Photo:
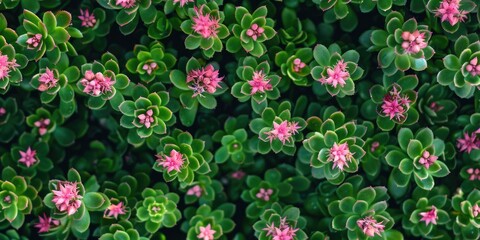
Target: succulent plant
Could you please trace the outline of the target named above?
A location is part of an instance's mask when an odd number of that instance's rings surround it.
[[[170,228],[175,226],[177,222],[181,217],[181,212],[177,208],[177,204],[179,200],[179,196],[174,193],[163,193],[168,191],[168,189],[164,189],[165,191],[160,189],[156,189],[146,188],[142,193],[143,201],[138,202],[137,207],[137,217],[139,221],[145,223],[145,228],[149,233],[153,233],[157,232],[159,228],[164,227]]]
[[[137,58],[130,58],[126,65],[128,71],[132,73],[140,73],[140,78],[143,82],[148,83],[154,80],[155,78],[164,74],[175,65],[176,59],[174,55],[170,53],[164,51],[164,46],[159,42],[154,41],[147,46],[139,45],[135,45],[134,52]]]
[[[443,29],[447,32],[452,33],[456,32],[460,27],[461,23],[467,18],[467,14],[473,11],[477,6],[474,1],[468,0],[449,1],[443,0],[429,0],[425,7],[432,13],[437,17],[441,17],[441,25]]]
[[[307,237],[306,233],[302,230],[306,224],[306,219],[300,216],[300,209],[297,208],[290,205],[288,205],[282,208],[279,203],[274,203],[271,207],[261,214],[260,219],[252,226],[255,230],[255,236],[259,239],[276,239],[283,236],[284,237],[296,240],[301,239],[306,239]]]
[[[313,58],[313,52],[311,48],[302,48],[296,49],[294,44],[290,43],[286,47],[286,49],[275,54],[275,64],[282,69],[281,70],[282,75],[287,77],[291,79],[294,84],[301,86],[308,86],[313,82],[306,77],[310,74],[311,68],[309,65]]]
[[[480,191],[477,189],[475,189],[467,195],[460,190],[452,197],[452,208],[457,214],[452,222],[453,222],[453,231],[456,237],[460,237],[466,239],[475,239],[480,236],[479,225],[480,218],[479,214],[480,210],[479,208],[480,204]]]
[[[202,205],[196,209],[192,207],[185,209],[185,216],[189,221],[182,225],[182,229],[186,230],[187,234],[187,238],[185,239],[191,240],[208,237],[209,236],[214,238],[211,239],[227,239],[225,235],[230,232],[234,230],[235,226],[235,222],[231,220],[236,210],[235,205],[230,203],[221,204],[221,205],[214,209],[207,205]]]

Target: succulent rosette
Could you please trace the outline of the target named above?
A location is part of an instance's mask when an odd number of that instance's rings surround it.
[[[276,33],[273,27],[275,22],[267,16],[268,11],[266,6],[261,6],[251,13],[244,7],[237,7],[234,14],[236,22],[229,26],[233,34],[233,36],[229,38],[226,44],[227,51],[234,53],[239,52],[241,48],[250,55],[257,57],[263,56],[267,50],[264,42],[273,38]]]
[[[4,99],[0,98],[0,142],[5,143],[9,142],[18,134],[21,127],[25,120],[24,114],[18,107],[17,101],[13,98],[8,98]]]
[[[26,122],[28,126],[32,128],[32,132],[36,134],[40,137],[48,138],[48,137],[51,133],[55,131],[57,123],[58,117],[57,113],[52,116],[52,114],[47,109],[43,108],[40,108],[36,109],[34,114],[30,115],[26,118]]]
[[[319,44],[313,49],[313,56],[316,62],[311,70],[312,77],[322,85],[330,95],[334,96],[343,97],[347,95],[353,95],[355,91],[355,85],[353,81],[360,79],[363,75],[364,71],[361,67],[357,66],[360,56],[358,52],[354,50],[350,50],[342,54],[342,52],[339,45],[335,44],[330,45],[328,48],[326,46]]]
[[[452,95],[447,88],[442,86],[438,84],[431,84],[426,83],[421,86],[418,91],[418,110],[421,116],[423,116],[429,124],[433,125],[436,123],[446,123],[452,116],[457,108],[457,103],[451,100]]]
[[[389,177],[388,185],[393,197],[398,198],[404,195],[409,188],[412,178],[418,187],[427,190],[431,190],[435,184],[434,178],[444,177],[450,173],[450,171],[446,164],[440,160],[444,159],[444,153],[445,145],[443,141],[434,137],[432,130],[428,128],[423,128],[417,131],[415,135],[409,128],[401,128],[398,134],[398,141],[399,147],[395,146],[391,146],[385,158],[388,165],[390,165],[393,169]]]
[[[179,201],[179,197],[177,194],[168,192],[168,189],[165,184],[165,188],[159,189],[146,188],[142,193],[143,200],[138,202],[136,207],[137,209],[137,217],[140,223],[144,223],[146,231],[150,233],[155,233],[162,227],[171,228],[175,226],[181,217],[181,212],[177,208],[177,204]]]
[[[245,57],[243,60],[243,64],[236,70],[236,74],[241,81],[234,84],[231,91],[232,95],[239,99],[240,102],[245,102],[251,99],[251,106],[254,111],[259,114],[267,107],[268,103],[267,99],[270,100],[277,100],[280,96],[280,92],[277,86],[280,82],[281,78],[277,75],[270,72],[270,66],[268,61],[257,62],[255,58],[251,57]]]
[[[140,233],[135,229],[133,224],[129,221],[123,220],[109,226],[107,230],[99,237],[99,240],[149,240],[147,239],[149,238],[140,236]]]
[[[207,205],[202,205],[197,208],[192,207],[185,209],[184,213],[187,220],[182,226],[182,230],[187,231],[187,240],[205,239],[206,238],[214,240],[215,239],[228,239],[225,235],[233,231],[236,225],[232,218],[236,210],[236,206],[231,203],[224,203],[213,209]]]
[[[169,101],[169,94],[166,92],[153,92],[144,97],[138,95],[134,97],[134,101],[130,100],[126,100],[120,104],[119,109],[123,115],[120,120],[120,125],[129,129],[128,141],[132,144],[137,145],[142,144],[146,138],[150,137],[153,133],[162,135],[167,132],[167,127],[166,123],[172,118],[172,111],[166,106]]]
[[[206,204],[210,205],[217,199],[221,199],[226,196],[222,191],[224,190],[221,182],[217,180],[212,179],[208,176],[200,175],[196,181],[192,183],[190,187],[185,188],[185,193],[184,202],[187,204],[191,204],[197,202],[201,205]]]
[[[311,46],[317,41],[317,37],[315,35],[315,31],[312,31],[313,21],[308,19],[302,20],[299,19],[296,12],[289,8],[283,8],[281,16],[282,24],[282,28],[277,31],[280,37],[280,41],[284,44],[293,43],[297,45],[306,44],[307,46]]]
[[[478,40],[478,36],[472,36],[470,40],[470,37],[462,36],[457,39],[454,48],[454,53],[446,55],[443,61],[445,68],[438,72],[437,79],[438,83],[444,86],[448,86],[453,91],[461,98],[471,98],[480,84],[480,43]]]
[[[190,186],[199,175],[208,174],[211,170],[209,163],[212,160],[213,156],[209,151],[205,149],[205,142],[199,139],[194,139],[190,133],[175,129],[171,134],[171,136],[167,136],[161,139],[157,151],[157,159],[153,167],[154,170],[163,173],[163,177],[165,181],[170,182],[176,179],[180,182],[182,187]]]
[[[148,30],[148,36],[153,39],[157,40],[164,39],[168,37],[169,37],[172,32],[173,27],[170,20],[169,19],[164,12],[158,11],[157,12],[157,16],[155,22],[149,25]],[[172,2],[173,1],[167,1],[166,5]]]
[[[433,48],[428,45],[432,33],[428,31],[428,26],[424,25],[418,25],[414,18],[404,21],[403,15],[398,12],[391,12],[386,18],[385,24],[386,30],[374,30],[371,34],[371,41],[373,45],[370,48],[371,51],[379,51],[378,56],[378,64],[383,69],[384,73],[390,76],[394,74],[398,71],[404,72],[410,69],[417,71],[424,71],[427,67],[427,61],[433,56],[434,52]]]
[[[111,26],[115,20],[115,14],[111,11],[106,11],[102,8],[95,8],[89,4],[82,4],[82,5],[78,13],[73,20],[74,24],[80,29],[84,37],[78,41],[85,45],[85,46],[90,43],[94,43],[93,46],[95,49],[102,50],[106,48],[107,44],[105,37],[109,34],[111,30]]]
[[[291,79],[295,85],[303,86],[307,86],[311,85],[312,81],[308,77],[311,71],[310,63],[313,59],[313,52],[311,48],[300,48],[296,49],[294,44],[291,43],[286,46],[285,50],[280,52],[276,53],[275,58],[275,63],[281,70],[282,75],[287,77]]]
[[[365,142],[361,138],[364,133],[354,122],[345,122],[345,117],[343,113],[339,112],[335,112],[326,120],[313,132],[307,135],[305,140],[303,141],[303,145],[307,151],[311,153],[310,162],[312,169],[312,177],[320,179],[325,179],[331,183],[337,185],[343,182],[347,173],[354,173],[358,171],[359,160],[366,154],[362,148]]]
[[[34,134],[24,133],[19,138],[18,145],[12,147],[10,151],[10,158],[4,156],[1,162],[7,166],[11,166],[19,170],[20,174],[24,176],[33,177],[37,175],[37,171],[44,173],[48,173],[54,166],[52,160],[48,156],[49,150],[49,146],[46,142],[38,141]]]
[[[304,229],[307,223],[306,219],[300,215],[300,209],[290,205],[283,207],[278,203],[274,203],[270,208],[265,210],[260,216],[260,219],[252,226],[255,230],[255,236],[259,239],[276,239],[280,237],[285,237],[294,240],[307,239],[307,234],[301,229]]]
[[[434,16],[440,18],[442,28],[449,33],[453,33],[457,31],[460,27],[462,22],[466,21],[467,17],[469,13],[474,11],[477,6],[474,1],[468,0],[429,0],[425,7],[432,13],[436,15]]]
[[[303,140],[302,130],[306,127],[306,123],[303,118],[292,116],[291,111],[291,102],[286,101],[279,104],[272,105],[264,109],[260,118],[253,119],[250,123],[249,128],[256,134],[258,134],[258,141],[257,139],[252,143],[256,145],[256,149],[260,154],[265,154],[271,151],[275,153],[283,152],[285,154],[290,155],[294,155],[296,148],[295,143]]]
[[[245,162],[247,157],[251,157],[251,153],[249,153],[248,148],[248,141],[247,143],[248,134],[245,129],[237,129],[230,135],[224,135],[221,140],[222,146],[216,151],[214,156],[216,163],[224,163],[229,160],[237,164],[241,164]]]
[[[362,159],[360,163],[362,168],[366,175],[366,178],[371,181],[379,177],[382,169],[382,163],[379,159],[383,158],[386,153],[388,144],[390,143],[390,135],[386,132],[382,132],[373,134],[374,127],[373,123],[369,122],[368,123],[364,122],[363,125],[367,126],[366,137],[364,137],[365,143],[363,147],[365,154]]]
[[[140,79],[145,83],[149,83],[154,80],[154,79],[163,75],[175,65],[176,59],[174,55],[165,51],[165,48],[160,42],[154,41],[147,46],[141,45],[136,45],[133,52],[136,56],[136,58],[130,58],[126,65],[128,71],[133,74],[137,73],[140,75]]]
[[[452,198],[452,207],[456,214],[454,216],[454,221],[452,218],[453,226],[453,231],[456,237],[467,239],[478,239],[480,236],[480,191],[477,189],[475,189],[469,193],[465,193],[460,189]]]
[[[340,20],[340,25],[341,29],[347,32],[353,31],[358,25],[358,20],[357,15],[352,7],[352,4],[359,4],[363,2],[363,0],[352,0],[348,1],[334,0],[313,0],[313,4],[314,2],[324,12],[323,19],[326,23],[333,23],[338,20]]]
[[[416,123],[419,118],[419,114],[415,107],[415,105],[417,98],[417,92],[413,90],[418,84],[418,78],[414,75],[408,75],[399,78],[394,84],[374,85],[370,90],[370,96],[373,104],[365,110],[369,112],[377,111],[376,123],[382,131],[390,131],[397,125],[403,125],[408,126]]]

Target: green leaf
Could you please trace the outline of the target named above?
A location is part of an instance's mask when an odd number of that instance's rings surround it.
[[[134,116],[134,111],[136,110],[135,103],[132,101],[127,100],[120,104],[119,109],[124,115],[132,117]]]
[[[411,139],[409,143],[407,148],[407,152],[410,158],[414,159],[416,157],[421,155],[422,153],[423,148],[421,142],[415,139]]]
[[[89,192],[84,195],[83,200],[87,209],[92,210],[96,210],[101,207],[104,203],[105,201],[101,194],[99,193],[93,192]]]

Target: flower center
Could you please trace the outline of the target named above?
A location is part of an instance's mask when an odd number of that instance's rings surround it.
[[[256,195],[256,197],[265,201],[269,201],[272,194],[273,194],[273,190],[271,189],[260,188],[259,192]]]
[[[381,144],[377,141],[376,141],[372,143],[371,146],[370,151],[373,152],[377,150],[377,149],[380,145]]]
[[[0,107],[0,117],[6,114],[6,109],[4,107]]]
[[[204,4],[200,8],[194,7],[194,10],[196,14],[196,16],[192,18],[193,22],[192,28],[193,30],[204,38],[216,37],[218,32],[218,28],[220,27],[219,20],[208,13],[202,13],[203,8]]]
[[[83,91],[83,92],[88,94],[92,96],[99,96],[104,93],[112,91],[112,87],[114,83],[111,79],[110,77],[107,77],[103,75],[104,74],[99,72],[95,73],[94,74],[91,70],[87,70],[85,74],[84,78],[80,80],[80,83],[85,87]]]
[[[353,157],[353,155],[350,151],[347,143],[344,143],[340,144],[334,143],[334,145],[330,148],[329,153],[328,161],[334,162],[333,163],[333,165],[332,170],[336,167],[342,171],[346,167],[348,167],[348,163],[352,161]]]
[[[405,118],[405,114],[408,110],[410,106],[410,101],[407,95],[401,96],[399,91],[397,90],[395,86],[394,86],[390,92],[385,95],[387,96],[384,97],[382,106],[381,106],[383,114],[391,119],[395,119],[394,118],[398,121],[400,121]]]
[[[427,43],[425,41],[425,33],[421,33],[417,30],[412,33],[407,31],[406,31],[402,33],[402,37],[403,41],[401,45],[405,52],[409,54],[413,53],[414,54],[419,52],[423,49],[427,47]]]
[[[46,133],[50,124],[50,119],[40,119],[34,123],[34,126],[38,128],[39,134],[42,136]]]
[[[150,62],[152,63],[145,63],[142,68],[142,69],[146,71],[148,75],[149,75],[153,74],[151,73],[158,69],[158,64],[154,62]]]
[[[40,34],[36,34],[27,39],[26,43],[28,44],[27,48],[31,49],[36,48],[40,45],[42,39],[42,35]]]
[[[467,168],[467,173],[470,175],[469,180],[471,181],[480,180],[480,169],[478,168],[469,168],[468,170]]]
[[[96,22],[96,21],[95,17],[92,12],[91,14],[88,9],[84,10],[80,9],[80,16],[77,17],[81,20],[81,26],[84,27],[90,28],[95,26]]]
[[[145,126],[146,128],[150,128],[152,124],[155,120],[153,116],[153,110],[151,109],[147,110],[146,113],[138,115],[139,122]]]
[[[443,0],[440,4],[439,8],[435,11],[435,15],[436,17],[440,17],[442,22],[447,21],[453,26],[459,22],[463,22],[467,17],[465,11],[461,10],[460,9],[460,0]]]
[[[190,71],[187,76],[186,82],[189,83],[189,88],[193,90],[194,93],[192,97],[196,97],[198,95],[202,96],[203,92],[207,92],[211,94],[216,92],[217,89],[222,87],[218,84],[222,81],[223,77],[219,77],[219,71],[214,69],[213,65],[207,65],[206,67],[199,69]]]
[[[327,76],[320,79],[318,80],[323,84],[327,84],[332,86],[335,88],[339,85],[342,87],[344,87],[348,78],[350,78],[349,72],[346,70],[347,66],[342,59],[332,68],[332,67],[327,68]]]
[[[293,71],[296,72],[300,72],[306,65],[305,63],[300,60],[302,59],[296,58],[293,62]]]
[[[152,216],[159,216],[163,214],[165,209],[164,208],[163,204],[155,202],[150,205],[148,211],[149,209],[149,214]]]
[[[466,71],[470,73],[472,75],[470,76],[476,77],[474,76],[480,75],[480,65],[477,57],[475,57],[468,63],[466,67]]]
[[[184,163],[184,159],[183,155],[179,152],[175,150],[171,150],[170,155],[170,156],[163,154],[156,155],[158,165],[164,167],[165,170],[169,173],[172,171],[180,171],[182,166]]]
[[[255,42],[259,36],[260,37],[263,33],[264,32],[264,28],[257,26],[259,25],[255,23],[253,24],[252,24],[250,28],[246,31],[247,36],[251,37]]]
[[[438,158],[437,156],[431,155],[428,151],[424,151],[422,155],[419,160],[419,163],[423,165],[428,169]]]

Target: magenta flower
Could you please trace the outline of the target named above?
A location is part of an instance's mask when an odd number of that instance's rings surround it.
[[[216,231],[212,229],[210,224],[209,223],[206,227],[200,226],[199,228],[200,232],[197,236],[198,239],[207,240],[212,240],[214,239],[214,235],[216,232]]]
[[[300,72],[306,65],[305,63],[300,60],[302,59],[297,58],[295,60],[294,58],[293,65],[293,71],[296,72]]]
[[[36,151],[31,149],[29,146],[28,148],[25,152],[23,151],[19,151],[21,157],[18,161],[19,163],[23,163],[26,167],[29,167],[33,165],[38,161],[36,158]]]
[[[377,150],[377,149],[380,145],[381,144],[377,141],[376,141],[372,143],[371,146],[370,151],[373,152]]]
[[[4,107],[0,107],[0,117],[6,114],[6,109]]]
[[[123,215],[127,212],[125,212],[125,207],[123,204],[123,202],[119,202],[118,204],[111,204],[105,211],[105,216],[109,217],[113,217],[116,219],[117,219],[119,215]]]
[[[150,128],[151,125],[154,121],[153,114],[153,110],[150,109],[146,111],[146,113],[138,115],[138,117],[140,124],[143,124],[146,128]]]
[[[154,72],[157,68],[158,70],[158,64],[154,62],[150,63],[145,63],[142,68],[142,69],[146,71],[148,75],[151,75],[153,71]]]
[[[466,71],[468,72],[474,77],[478,75],[480,75],[480,65],[477,57],[475,57],[468,63],[466,67]]]
[[[432,206],[432,209],[429,211],[420,213],[420,215],[423,217],[419,220],[422,221],[424,221],[426,225],[429,225],[431,222],[434,226],[435,225],[437,224],[436,220],[438,219],[437,212],[437,210],[435,206]]]
[[[348,162],[352,162],[353,155],[350,151],[347,143],[344,143],[340,144],[334,143],[334,145],[330,148],[329,153],[328,161],[334,162],[333,163],[333,165],[332,170],[336,167],[343,171],[344,167],[348,167]]]
[[[38,233],[42,233],[47,232],[49,231],[51,227],[59,226],[61,221],[53,219],[44,213],[42,219],[42,216],[39,216],[39,222],[34,225],[37,229],[38,227]]]
[[[396,120],[401,121],[405,116],[404,114],[409,110],[411,100],[406,95],[402,97],[394,85],[392,90],[393,91],[391,91],[385,95],[382,106],[381,106],[383,114],[391,119],[395,118]]]
[[[252,80],[248,81],[248,84],[252,87],[251,94],[252,95],[258,92],[263,93],[265,93],[265,91],[269,91],[272,90],[272,86],[269,82],[271,81],[265,77],[267,76],[261,71],[256,71],[253,73],[253,77]]]
[[[205,67],[200,69],[195,70],[191,70],[187,75],[186,83],[190,83],[189,88],[194,91],[193,97],[199,95],[201,96],[205,91],[211,94],[215,93],[217,89],[222,87],[218,84],[222,81],[223,77],[219,77],[219,71],[215,70],[213,66],[209,64]]]
[[[110,91],[112,90],[112,86],[114,83],[111,79],[110,77],[105,77],[102,73],[98,72],[99,73],[93,73],[90,69],[85,72],[84,78],[80,80],[80,83],[85,87],[83,91],[83,92],[95,97]]]
[[[56,190],[52,191],[54,195],[52,201],[56,206],[58,210],[62,212],[66,212],[68,215],[72,215],[77,212],[81,205],[81,201],[82,197],[79,193],[76,182],[71,182],[66,181],[57,183]]]
[[[190,2],[194,2],[194,0],[173,0],[173,2],[174,4],[179,3],[181,7],[185,6],[186,4]]]
[[[4,80],[4,79],[9,77],[9,73],[17,67],[19,66],[16,62],[15,58],[11,61],[8,60],[8,56],[7,55],[3,55],[0,51],[0,80]]]
[[[130,8],[134,6],[136,2],[136,0],[116,0],[116,5],[120,6],[124,8]]]
[[[298,129],[300,128],[296,122],[289,122],[285,120],[279,124],[275,122],[272,124],[274,125],[272,130],[265,133],[270,141],[271,142],[275,139],[276,139],[280,140],[284,145],[287,141],[289,142],[291,137],[295,134],[298,133]]]
[[[469,174],[470,174],[469,180],[471,181],[480,180],[480,169],[478,168],[470,168],[465,171]]]
[[[402,39],[404,40],[402,44],[401,45],[405,52],[410,54],[414,54],[419,52],[423,49],[427,47],[428,45],[425,41],[425,33],[421,33],[417,30],[412,33],[407,31],[406,31],[402,33]]]
[[[345,87],[346,81],[350,76],[349,72],[345,69],[347,68],[346,62],[345,64],[343,60],[339,60],[336,65],[332,68],[331,67],[327,68],[327,73],[328,77],[322,77],[322,78],[318,80],[323,84],[327,84],[333,86],[335,89],[339,84],[341,87]]]
[[[193,22],[192,28],[193,30],[204,38],[216,37],[218,32],[218,29],[220,26],[219,22],[220,20],[212,16],[211,17],[209,13],[203,14],[202,12],[204,4],[200,8],[194,7],[194,10],[197,16],[192,18]]]
[[[199,185],[196,185],[194,186],[188,190],[186,194],[189,195],[193,195],[197,197],[201,197],[202,195],[203,190],[202,189]]]
[[[424,151],[422,155],[419,160],[419,163],[425,166],[425,168],[429,169],[429,168],[438,158],[437,156],[431,155],[428,151]]]
[[[37,127],[39,132],[40,136],[42,136],[46,133],[51,122],[50,119],[41,119],[35,122],[34,121],[34,126]]]
[[[28,38],[26,42],[27,46],[28,49],[32,49],[36,48],[40,45],[42,38],[42,34],[38,34],[38,33]]]
[[[270,196],[273,194],[273,190],[272,189],[268,189],[260,188],[259,192],[256,195],[256,197],[265,201],[269,201],[270,200]]]
[[[252,24],[250,28],[246,31],[247,36],[251,37],[255,42],[259,36],[260,37],[263,33],[264,32],[264,28],[257,26],[259,25],[255,23],[253,24]]]
[[[469,153],[473,150],[479,149],[479,139],[476,138],[476,132],[469,134],[465,132],[463,138],[458,138],[457,141],[457,148],[458,148],[460,152],[465,152]]]
[[[239,180],[243,178],[246,174],[246,173],[241,170],[238,170],[236,171],[232,173],[231,172],[231,177]]]
[[[78,17],[81,21],[81,26],[84,27],[90,28],[95,26],[96,22],[95,16],[92,14],[94,13],[90,13],[88,9],[82,10],[81,8],[80,10],[80,14]]]
[[[370,237],[374,237],[376,233],[379,236],[381,236],[381,234],[384,230],[385,227],[382,222],[378,222],[370,216],[369,216],[362,219],[357,220],[357,224],[359,228],[363,231],[364,234]]]
[[[167,171],[169,173],[174,170],[178,172],[181,168],[184,163],[184,159],[183,155],[179,152],[175,150],[171,150],[170,155],[171,156],[168,156],[164,154],[160,154],[156,155],[158,165],[164,167]]]
[[[480,215],[480,208],[478,204],[475,204],[472,208],[472,214],[475,218]]]
[[[266,231],[266,236],[272,236],[272,240],[274,239],[277,240],[293,240],[296,234],[296,232],[300,229],[291,227],[286,221],[286,218],[281,218],[279,227],[276,227],[274,223],[269,224],[268,223],[266,228],[262,229],[262,230]]]
[[[41,91],[45,91],[52,88],[56,86],[58,81],[55,77],[54,74],[54,72],[48,68],[46,68],[46,72],[39,76],[39,83],[38,90]]]
[[[459,22],[463,22],[467,17],[465,11],[460,11],[460,1],[462,0],[443,0],[440,4],[439,8],[435,11],[435,15],[436,17],[440,17],[442,22],[447,21],[453,26]]]

